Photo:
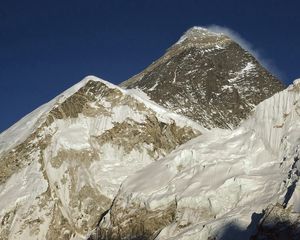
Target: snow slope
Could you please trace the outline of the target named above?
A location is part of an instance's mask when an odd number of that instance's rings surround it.
[[[35,110],[24,117],[8,129],[0,134],[0,153],[20,142],[30,135],[45,119],[45,115],[56,105],[58,105],[77,91],[86,84],[90,80],[99,81],[101,80],[97,78],[92,76],[88,76],[81,81],[65,91],[61,94],[49,102],[41,106]]]
[[[37,239],[84,238],[95,226],[101,214],[109,207],[121,184],[127,176],[169,153],[173,149],[206,130],[189,119],[175,114],[150,101],[145,94],[134,90],[124,90],[97,77],[89,76],[37,110],[28,115],[5,132],[0,137],[2,144],[0,154],[0,162],[2,166],[0,170],[0,219],[3,223],[0,229],[0,239]]]
[[[29,115],[0,135],[0,161],[2,165],[0,172],[0,239],[85,239],[97,225],[101,215],[110,209],[104,217],[95,232],[102,239],[117,239],[121,236],[129,238],[155,235],[157,239],[206,239],[210,237],[221,238],[229,224],[237,226],[245,231],[242,239],[253,234],[254,229],[249,227],[253,221],[253,215],[258,214],[271,203],[279,203],[292,208],[295,213],[299,212],[300,189],[298,185],[298,147],[300,143],[299,134],[299,81],[295,81],[294,85],[266,100],[257,106],[251,117],[236,130],[206,129],[187,118],[172,112],[151,101],[147,95],[138,89],[125,90],[98,78],[90,76]]]
[[[198,240],[211,238],[221,239],[225,237],[227,229],[231,227],[240,229],[240,234],[233,234],[229,239],[247,239],[255,233],[257,222],[256,218],[270,203],[291,206],[294,212],[299,212],[299,199],[300,188],[298,183],[300,166],[298,162],[300,135],[300,83],[297,79],[292,86],[259,104],[249,119],[238,128],[232,131],[217,129],[207,132],[181,146],[164,158],[147,166],[130,177],[124,182],[108,214],[103,218],[97,233],[101,235],[100,239],[116,239],[117,233],[124,237],[148,237],[156,232],[156,239],[193,239]],[[132,229],[138,229],[133,235]],[[161,222],[155,226],[155,221]],[[145,222],[141,228],[140,222]],[[130,223],[131,227],[126,227]]]

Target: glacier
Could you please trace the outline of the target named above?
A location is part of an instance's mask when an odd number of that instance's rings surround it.
[[[144,234],[157,233],[156,239],[198,239],[224,239],[223,233],[228,226],[233,225],[245,232],[240,236],[232,236],[228,239],[248,239],[257,232],[256,223],[254,228],[249,229],[254,216],[258,216],[273,203],[293,209],[291,213],[299,213],[299,161],[300,127],[299,123],[300,111],[300,85],[298,79],[291,86],[259,104],[248,119],[243,122],[240,127],[234,130],[213,129],[187,142],[159,161],[150,164],[125,180],[110,210],[99,225],[99,239],[116,239],[116,231],[122,238],[140,237]],[[148,225],[143,226],[143,233],[136,231],[133,236],[129,222],[132,226],[137,225],[148,218]],[[158,221],[165,212],[171,210],[173,217],[161,221],[161,225],[157,226],[153,222]],[[292,192],[288,193],[291,186],[295,186]],[[141,208],[146,210],[141,214]]]

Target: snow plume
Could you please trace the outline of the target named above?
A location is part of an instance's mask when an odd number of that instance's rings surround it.
[[[276,76],[282,79],[283,79],[284,75],[275,65],[272,60],[264,57],[262,55],[258,50],[253,47],[253,45],[243,38],[240,34],[233,30],[229,28],[223,26],[215,25],[210,25],[205,27],[211,31],[216,33],[220,33],[224,34],[232,39],[236,42],[243,48],[249,52],[267,69]]]

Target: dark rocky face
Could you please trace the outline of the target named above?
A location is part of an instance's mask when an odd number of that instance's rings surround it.
[[[300,239],[300,218],[299,214],[292,212],[292,209],[286,208],[278,203],[275,205],[270,205],[263,211],[263,215],[258,225],[256,234],[252,236],[250,240],[284,240],[288,239],[291,240],[295,240]]]
[[[142,72],[120,85],[127,88],[138,88],[144,91],[154,101],[163,106],[176,112],[184,115],[200,123],[204,126],[208,128],[218,127],[223,128],[231,128],[237,126],[241,120],[246,118],[255,105],[284,88],[283,84],[259,64],[253,56],[227,37],[221,34],[215,34],[203,29],[191,29],[186,34],[181,41],[170,48],[165,55],[152,64]]]

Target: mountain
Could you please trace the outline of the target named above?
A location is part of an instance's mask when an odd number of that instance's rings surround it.
[[[248,239],[252,236],[256,239],[299,239],[300,209],[299,195],[300,191],[299,181],[300,127],[300,79],[290,87],[259,104],[248,120],[235,130],[216,129],[206,132],[184,144],[159,161],[150,164],[125,180],[109,211],[102,219],[97,230],[91,239],[170,239],[174,240],[185,239],[193,240],[220,239]]]
[[[298,123],[299,80],[285,90],[280,82],[263,68],[251,55],[228,37],[197,27],[191,29],[158,60],[141,73],[118,86],[93,76],[88,76],[72,87],[26,116],[0,135],[0,240],[47,239],[69,240],[98,239],[194,239],[219,238],[230,224],[241,229],[240,234],[256,234],[257,238],[267,236],[274,226],[281,223],[278,218],[290,223],[285,229],[295,228],[298,223]]]
[[[163,56],[153,63],[143,71],[121,84],[121,86],[129,89],[133,88],[137,88],[143,91],[155,102],[177,113],[184,115],[208,128],[232,128],[239,125],[240,121],[246,118],[254,107],[263,100],[270,97],[275,93],[284,89],[282,83],[261,66],[253,56],[224,34],[212,32],[207,29],[198,27],[195,27],[190,29],[181,37],[179,41],[169,48]]]
[[[167,154],[175,148],[201,133],[202,127],[192,121],[172,113],[150,101],[139,91],[125,90],[98,78],[90,76],[85,79],[56,98],[27,116],[0,135],[1,148],[0,153],[1,168],[0,173],[0,239],[81,239],[95,228],[100,216],[108,209],[122,182],[127,176]]]

